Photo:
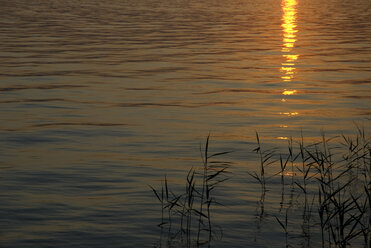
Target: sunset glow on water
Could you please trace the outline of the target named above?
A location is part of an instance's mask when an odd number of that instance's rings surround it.
[[[294,78],[295,70],[295,63],[298,59],[299,55],[294,53],[295,43],[297,39],[296,33],[298,32],[297,27],[296,15],[297,15],[296,9],[297,1],[295,0],[283,0],[281,5],[282,5],[283,14],[282,18],[283,24],[282,22],[283,34],[283,45],[282,50],[283,56],[285,60],[282,64],[281,71],[282,69],[283,75],[281,78],[285,81],[290,81]]]
[[[269,0],[191,1],[123,0],[104,1],[66,0],[14,1],[4,0],[0,9],[0,165],[0,247],[158,247],[170,238],[158,228],[161,206],[148,185],[159,187],[165,175],[175,190],[183,190],[188,171],[192,168],[201,170],[202,162],[200,151],[210,133],[210,154],[231,151],[218,160],[230,163],[231,178],[223,182],[223,187],[216,189],[215,198],[226,207],[216,206],[214,221],[219,239],[212,243],[210,247],[285,247],[281,226],[274,217],[281,201],[280,175],[288,181],[299,173],[291,171],[291,167],[303,165],[287,162],[290,171],[279,174],[280,158],[267,171],[275,176],[265,198],[262,215],[260,188],[247,172],[258,171],[259,158],[256,149],[256,132],[264,148],[287,154],[290,142],[296,144],[303,138],[307,144],[322,140],[322,132],[328,137],[354,134],[355,123],[369,132],[371,116],[371,21],[368,0]],[[300,247],[301,235],[293,232],[290,241],[293,247]],[[289,220],[290,228],[300,224],[296,217]],[[315,237],[311,247],[318,247],[319,241]]]

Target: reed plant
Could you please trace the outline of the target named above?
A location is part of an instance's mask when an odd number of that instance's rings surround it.
[[[221,205],[216,199],[214,192],[218,185],[229,179],[228,170],[230,166],[230,162],[214,160],[218,157],[231,152],[220,152],[209,155],[209,145],[210,137],[208,135],[204,148],[200,147],[202,162],[202,168],[199,169],[191,168],[188,173],[186,179],[185,191],[182,193],[175,193],[169,188],[168,181],[166,176],[159,189],[150,186],[154,194],[161,204],[161,221],[159,225],[162,229],[167,224],[169,231],[167,235],[173,237],[170,239],[178,241],[178,247],[189,247],[206,245],[209,246],[212,240],[216,237],[217,232],[213,230],[212,217],[212,206],[217,204]],[[164,215],[167,210],[167,214],[166,221]]]
[[[248,174],[259,182],[261,186],[262,192],[266,192],[266,182],[269,178],[267,174],[267,167],[272,164],[276,162],[277,161],[273,159],[275,154],[275,149],[263,149],[262,144],[261,144],[259,135],[256,131],[256,138],[257,146],[253,151],[257,153],[259,158],[259,163],[260,167],[259,172],[254,172],[256,171],[250,172],[248,170]]]
[[[318,220],[320,225],[321,241],[321,247],[348,247],[356,238],[358,244],[361,234],[364,238],[363,247],[370,247],[370,206],[369,202],[370,176],[370,144],[366,137],[365,132],[359,128],[356,137],[348,137],[342,136],[343,140],[343,148],[336,145],[331,145],[334,138],[328,139],[323,133],[322,141],[305,147],[302,136],[298,143],[299,149],[298,155],[290,156],[294,158],[293,161],[301,158],[301,166],[297,165],[296,170],[298,174],[295,179],[295,184],[304,197],[303,212],[303,227],[306,225],[305,236],[310,235],[308,230],[311,221],[314,199],[317,198],[317,202],[318,216],[314,221]],[[307,188],[308,184],[318,188],[317,193],[312,195],[312,203],[309,205],[308,196],[309,192]]]
[[[288,227],[288,213],[289,209],[287,208],[285,212],[285,219],[286,220],[282,221],[276,216],[275,217],[277,221],[280,225],[284,231],[285,235],[285,247],[288,248],[289,246],[289,241],[288,234],[289,236]]]
[[[342,135],[328,139],[323,132],[321,141],[311,144],[305,144],[303,134],[298,140],[288,139],[287,154],[277,154],[277,149],[264,149],[258,133],[256,133],[256,146],[253,150],[257,154],[259,167],[257,172],[249,171],[248,174],[260,185],[261,193],[257,209],[257,229],[261,228],[262,220],[265,216],[272,216],[283,232],[286,247],[295,247],[294,243],[290,238],[299,229],[290,225],[301,225],[301,235],[305,241],[299,247],[345,248],[349,246],[371,248],[371,143],[364,129],[357,126],[357,133],[352,136]],[[231,178],[228,174],[230,163],[214,159],[230,152],[224,152],[209,154],[209,135],[204,146],[200,147],[202,162],[201,168],[197,167],[190,169],[186,177],[185,190],[181,193],[176,193],[172,191],[166,175],[159,189],[151,188],[161,206],[161,220],[159,225],[161,229],[168,226],[168,240],[172,241],[176,240],[179,245],[167,245],[167,247],[190,247],[206,245],[210,246],[212,240],[215,240],[216,234],[212,219],[212,209],[214,205],[220,204],[216,199],[214,192],[218,185]],[[264,203],[271,179],[276,177],[281,183],[281,198],[279,212],[275,213],[265,214]],[[291,185],[290,199],[286,201],[285,185]],[[302,223],[290,215],[297,214],[302,217]],[[290,182],[286,183],[286,177],[290,177]],[[313,238],[317,244],[312,245]]]
[[[353,243],[360,244],[369,248],[371,244],[370,221],[371,201],[371,150],[370,141],[367,137],[365,131],[357,126],[357,133],[353,136],[339,136],[328,139],[323,132],[321,141],[313,144],[305,145],[303,135],[295,143],[291,137],[288,141],[288,154],[275,154],[274,148],[264,152],[258,133],[257,136],[257,146],[254,150],[258,154],[260,166],[259,172],[248,172],[260,185],[264,193],[269,186],[267,179],[280,175],[281,187],[281,197],[279,214],[285,207],[284,220],[272,214],[284,232],[287,247],[289,246],[288,237],[288,214],[292,208],[301,211],[302,221],[301,230],[306,243],[302,246],[310,247],[311,228],[318,226],[320,235],[321,247],[337,247],[344,248]],[[291,179],[290,201],[285,206],[285,179],[288,175]],[[279,172],[267,171],[268,166],[273,164],[272,169],[277,168],[274,164],[279,160]],[[304,199],[293,205],[293,199]],[[362,236],[363,242],[359,242]]]

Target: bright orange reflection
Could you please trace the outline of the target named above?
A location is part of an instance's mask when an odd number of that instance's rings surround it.
[[[282,21],[283,21],[282,25],[283,31],[283,44],[282,48],[283,56],[285,60],[282,64],[281,70],[283,74],[281,77],[284,81],[290,81],[294,78],[295,70],[296,70],[295,63],[299,56],[292,51],[295,46],[297,29],[296,20],[296,10],[297,0],[282,0],[281,4],[283,12]]]
[[[283,43],[281,51],[284,59],[282,63],[280,69],[282,73],[281,78],[284,82],[290,82],[294,79],[296,68],[296,63],[299,57],[294,50],[297,39],[296,33],[298,32],[297,27],[297,23],[296,18],[297,12],[296,10],[297,0],[282,0],[281,5],[283,13],[282,18],[283,39]],[[282,91],[282,95],[287,96],[297,94],[297,90],[291,89],[285,89]],[[295,111],[288,112],[280,112],[279,114],[284,116],[291,117],[299,115],[299,113]],[[286,139],[287,137],[283,136],[281,137],[277,137],[277,139]],[[280,102],[286,102],[287,100],[283,97]],[[281,127],[287,127],[287,125],[281,125]]]
[[[286,90],[286,89],[281,93],[284,95],[293,95],[298,91],[294,90]]]
[[[278,114],[284,115],[290,117],[295,116],[299,114],[298,112],[281,112]]]

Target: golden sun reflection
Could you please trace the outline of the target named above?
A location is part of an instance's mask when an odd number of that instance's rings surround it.
[[[279,175],[290,176],[294,176],[297,174],[294,172],[286,171],[288,172],[281,173],[283,172],[279,173]]]
[[[298,112],[281,112],[278,114],[283,115],[290,117],[295,116],[299,114]]]
[[[284,95],[293,95],[298,91],[294,90],[286,90],[286,89],[281,93]]]
[[[296,72],[296,63],[300,55],[295,54],[295,44],[297,40],[297,36],[296,33],[298,32],[297,25],[297,12],[296,8],[298,0],[282,0],[281,4],[282,10],[282,24],[281,24],[283,35],[282,42],[283,42],[281,50],[283,59],[280,70],[282,74],[281,75],[281,79],[285,82],[290,82],[294,79]],[[280,112],[279,114],[289,118],[300,115],[295,111],[286,111],[284,112]],[[293,89],[285,89],[280,93],[284,96],[289,96],[297,94],[297,90]],[[281,140],[285,140],[288,138],[285,136],[275,137]],[[285,103],[288,100],[282,97],[281,102]],[[287,125],[281,125],[280,128],[287,128]]]
[[[284,81],[289,82],[294,78],[295,70],[296,70],[295,63],[300,55],[293,54],[293,49],[295,46],[297,29],[296,20],[296,10],[297,0],[282,0],[282,6],[283,14],[282,18],[283,24],[282,22],[283,34],[283,45],[281,51],[285,54],[281,55],[286,59],[282,64],[281,71],[283,74],[281,77]]]

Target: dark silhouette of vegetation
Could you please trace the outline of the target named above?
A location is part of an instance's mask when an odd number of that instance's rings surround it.
[[[169,188],[167,178],[165,177],[160,189],[157,190],[151,186],[153,192],[161,204],[161,221],[160,225],[162,232],[165,225],[168,229],[167,239],[167,247],[179,247],[210,246],[211,241],[221,236],[221,233],[218,233],[218,229],[214,230],[212,222],[212,206],[216,204],[221,204],[214,197],[213,192],[217,186],[229,178],[227,175],[230,164],[229,162],[213,160],[215,158],[231,152],[222,152],[209,155],[209,137],[208,135],[203,152],[200,145],[202,164],[202,169],[191,168],[188,173],[186,179],[185,191],[182,193],[175,193]],[[165,217],[164,211],[167,211],[167,216]],[[164,242],[160,239],[160,246]]]
[[[281,228],[285,241],[285,247],[296,247],[290,240],[290,231],[298,228],[290,226],[290,212],[299,211],[302,217],[301,228],[303,242],[300,247],[333,247],[344,248],[349,246],[371,248],[371,150],[370,139],[366,137],[365,131],[357,126],[357,132],[355,136],[347,136],[343,135],[329,139],[323,133],[321,141],[313,144],[305,145],[303,135],[298,140],[288,139],[288,153],[277,155],[275,149],[263,150],[260,138],[256,133],[257,146],[254,150],[257,154],[260,165],[258,172],[247,172],[261,186],[261,196],[258,201],[257,214],[257,230],[261,222],[266,216],[264,212],[264,201],[270,180],[276,178],[280,180],[282,193],[279,211],[270,215]],[[161,206],[161,231],[166,224],[168,228],[168,247],[196,247],[204,245],[210,246],[211,242],[218,237],[212,221],[212,205],[219,204],[213,195],[215,187],[230,178],[227,174],[230,163],[211,160],[214,158],[230,152],[223,152],[209,155],[209,136],[206,141],[202,156],[202,169],[190,169],[186,178],[185,193],[175,193],[170,190],[166,176],[160,189],[152,189]],[[285,200],[285,188],[287,184],[291,186],[289,202]],[[289,184],[284,183],[287,176],[291,179]],[[294,204],[293,199],[303,199]],[[317,244],[312,244],[313,234]],[[275,168],[279,168],[278,172],[274,172]]]

